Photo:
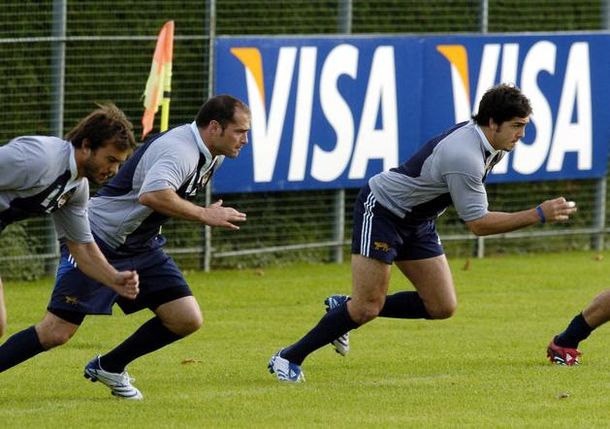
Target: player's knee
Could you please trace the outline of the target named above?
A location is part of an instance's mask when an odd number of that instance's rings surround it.
[[[371,303],[367,305],[352,305],[349,312],[352,320],[356,323],[360,325],[367,323],[374,319],[378,316],[382,306]]]
[[[170,330],[179,335],[184,336],[190,335],[200,329],[203,324],[203,317],[201,312],[191,312],[190,314],[186,315],[182,318],[169,326]]]
[[[442,303],[438,305],[431,308],[427,308],[428,313],[430,314],[430,318],[438,320],[441,319],[446,319],[452,317],[455,313],[457,309],[457,302],[453,301],[453,302]]]
[[[43,320],[35,325],[35,330],[42,347],[46,350],[62,345],[68,342],[76,332],[79,326],[68,322],[49,313],[43,318]]]
[[[43,348],[47,350],[60,346],[66,343],[70,340],[74,333],[73,331],[64,330],[58,329],[53,330],[49,330],[37,331],[39,340]]]
[[[190,319],[188,323],[188,327],[189,333],[191,333],[195,332],[200,329],[203,325],[203,316],[201,312],[197,312],[199,313],[193,315]]]

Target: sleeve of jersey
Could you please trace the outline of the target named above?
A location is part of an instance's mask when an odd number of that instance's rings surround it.
[[[22,149],[19,145],[14,145],[8,144],[0,148],[0,190],[22,190],[30,188],[36,184],[45,169],[46,156],[29,157]]]
[[[146,170],[145,176],[140,189],[139,196],[144,193],[170,189],[175,191],[179,188],[196,166],[190,159],[190,154],[182,154],[174,152],[172,153],[165,153],[164,156],[159,156],[154,159],[148,160],[149,166]],[[194,159],[195,164],[198,159]]]
[[[83,180],[83,182],[78,188],[70,200],[62,207],[54,212],[52,215],[56,230],[58,239],[63,240],[67,239],[74,242],[81,243],[88,243],[94,241],[89,222],[87,206],[88,203],[89,189],[87,180]]]
[[[454,172],[446,174],[445,177],[453,203],[460,218],[466,222],[475,220],[484,217],[488,211],[488,205],[487,194],[483,182],[475,176],[467,174]]]

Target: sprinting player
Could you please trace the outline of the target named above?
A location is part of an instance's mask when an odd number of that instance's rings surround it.
[[[140,278],[140,292],[135,300],[128,301],[86,276],[73,262],[68,248],[63,248],[55,286],[46,315],[39,325],[42,349],[46,350],[67,343],[88,314],[110,314],[115,301],[126,314],[149,308],[154,316],[122,343],[103,356],[95,356],[84,368],[85,377],[105,384],[116,397],[128,399],[143,399],[142,394],[132,383],[125,366],[139,357],[157,350],[198,330],[203,322],[199,306],[177,265],[162,249],[166,239],[160,234],[160,227],[170,218],[190,220],[202,224],[238,230],[236,223],[246,221],[246,215],[232,208],[222,206],[221,200],[205,208],[188,201],[204,188],[225,157],[236,158],[246,143],[250,124],[250,110],[244,103],[228,95],[212,97],[200,108],[195,121],[172,129],[149,140],[134,153],[111,182],[102,188],[90,203],[90,224],[97,242],[111,264],[118,268],[129,267],[138,271]],[[32,357],[17,350],[0,347],[0,363],[10,358],[13,365]],[[0,371],[8,368],[0,364]]]
[[[477,113],[471,121],[460,123],[429,141],[407,161],[398,167],[374,176],[361,190],[354,207],[352,254],[352,290],[351,299],[346,296],[333,296],[326,300],[327,311],[315,327],[297,342],[280,350],[270,360],[268,368],[280,381],[297,382],[305,380],[301,366],[308,354],[332,342],[341,354],[345,354],[349,347],[345,334],[379,316],[406,319],[443,319],[451,317],[456,310],[457,298],[450,270],[435,225],[435,220],[452,203],[458,214],[472,232],[479,236],[508,232],[538,223],[566,221],[576,208],[562,197],[542,202],[538,207],[512,213],[489,211],[484,181],[493,167],[507,151],[511,151],[523,136],[532,110],[528,99],[514,86],[502,84],[489,89],[483,96]],[[416,289],[387,295],[393,262]]]
[[[579,365],[582,353],[578,348],[579,343],[589,337],[592,331],[610,320],[610,290],[605,290],[593,299],[593,301],[580,313],[575,316],[564,331],[553,338],[547,348],[547,358],[554,364],[570,366]]]
[[[79,122],[63,139],[45,136],[24,136],[15,138],[0,148],[0,231],[13,222],[40,215],[52,214],[58,238],[69,251],[74,260],[85,273],[125,298],[135,298],[138,292],[138,277],[136,272],[130,269],[119,272],[108,263],[93,239],[88,221],[87,204],[89,197],[88,179],[100,185],[116,173],[121,163],[125,161],[135,148],[132,126],[122,111],[112,104],[101,106]],[[6,341],[6,346],[20,348],[26,343],[39,350],[38,338],[39,333],[32,327]],[[2,283],[0,280],[0,337],[5,333],[7,320]]]

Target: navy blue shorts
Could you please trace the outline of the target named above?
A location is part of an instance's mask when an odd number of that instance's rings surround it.
[[[137,270],[139,277],[139,283],[140,292],[134,301],[121,297],[108,287],[84,275],[76,266],[73,258],[65,245],[61,245],[61,255],[56,277],[56,281],[48,307],[48,311],[72,323],[80,324],[85,315],[94,314],[111,314],[113,304],[117,303],[124,313],[129,314],[145,308],[155,309],[160,305],[185,296],[191,296],[192,292],[182,274],[172,258],[160,249],[155,249],[145,253],[130,255],[119,255],[113,252],[104,243],[98,242],[100,248],[112,266],[119,271],[130,270]]]
[[[416,260],[434,257],[445,254],[433,220],[428,220],[416,223],[410,222],[395,215],[377,202],[368,185],[364,185],[360,192],[354,206],[353,221],[352,254],[358,254],[390,264],[395,260]]]

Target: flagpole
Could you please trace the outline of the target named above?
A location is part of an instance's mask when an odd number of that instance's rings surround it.
[[[163,92],[163,96],[161,106],[161,113],[160,130],[161,132],[166,131],[169,127],[169,112],[171,96],[172,63],[170,58],[168,70],[164,73]],[[173,31],[172,33],[172,39],[173,37]]]
[[[161,109],[160,132],[166,131],[169,127],[169,110],[171,94],[172,61],[173,53],[174,25],[174,21],[167,21],[162,27],[158,37],[156,45],[150,72],[144,93],[144,104],[145,110],[142,119],[142,141],[153,128],[155,114],[161,105]]]
[[[206,3],[208,19],[206,23],[209,37],[208,70],[208,85],[206,98],[210,98],[213,94],[214,90],[214,75],[215,71],[214,54],[214,47],[216,39],[216,0],[207,0]],[[203,256],[203,268],[205,272],[211,271],[212,247],[212,228],[206,224],[203,229],[203,245],[204,249]],[[213,176],[205,190],[205,206],[208,207],[212,202],[212,190],[214,177]]]
[[[171,88],[167,89],[169,90],[164,89],[164,97],[162,101],[161,107],[160,132],[166,131],[169,127],[169,111],[171,95]]]

